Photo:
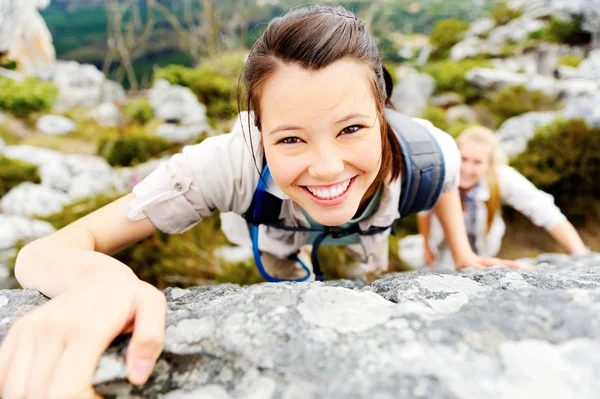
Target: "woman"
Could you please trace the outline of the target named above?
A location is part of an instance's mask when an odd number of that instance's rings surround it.
[[[539,190],[523,176],[512,168],[506,165],[506,158],[500,149],[498,140],[492,131],[484,127],[474,126],[464,131],[457,140],[462,161],[461,166],[459,187],[468,239],[474,252],[482,256],[495,256],[500,250],[502,238],[505,232],[505,225],[500,213],[502,204],[508,204],[525,215],[537,226],[544,227],[565,250],[573,254],[584,254],[588,251],[575,229],[553,202],[553,197]],[[455,265],[448,249],[448,243],[437,216],[425,212],[418,215],[418,226],[424,242],[424,261],[427,265],[448,269],[454,269]]]

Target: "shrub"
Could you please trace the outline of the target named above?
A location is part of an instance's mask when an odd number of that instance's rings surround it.
[[[148,161],[151,158],[171,148],[172,144],[165,138],[158,136],[151,136],[139,133],[113,139],[107,138],[103,139],[99,142],[97,151],[98,155],[104,157],[111,166],[131,166]]]
[[[441,20],[436,23],[429,38],[430,42],[435,49],[432,55],[432,59],[439,59],[446,58],[444,54],[447,54],[449,49],[461,40],[465,32],[469,29],[469,25],[467,22],[455,19],[444,19],[446,20]]]
[[[526,150],[514,159],[512,164],[539,188],[553,195],[560,205],[568,209],[573,200],[578,197],[597,198],[600,194],[600,187],[597,183],[597,177],[600,173],[600,129],[596,129],[589,126],[582,120],[556,120],[549,124],[538,128],[534,136],[528,143]]]
[[[33,112],[47,111],[51,108],[57,96],[58,92],[57,88],[51,83],[37,80],[33,78],[28,78],[22,82],[18,82],[8,78],[0,77],[0,110],[4,110],[18,117],[24,117]]]
[[[496,5],[493,9],[491,13],[492,18],[494,19],[497,25],[504,25],[512,20],[517,18],[522,15],[522,11],[517,9],[517,10],[510,8],[505,1]]]
[[[0,59],[0,68],[3,68],[11,70],[16,70],[18,67],[18,62],[14,60],[6,59],[7,60]]]
[[[549,96],[540,91],[528,91],[525,86],[521,85],[508,87],[493,95],[488,104],[489,109],[497,116],[499,124],[512,117],[520,115],[528,112],[537,111],[545,111],[557,109],[559,106],[555,97]]]
[[[587,32],[582,31],[581,21],[577,20],[564,20],[556,18],[552,18],[549,22],[547,30],[546,37],[551,42],[575,45],[588,44],[591,40],[591,35]]]
[[[147,98],[141,97],[131,101],[127,104],[125,112],[128,119],[138,124],[143,125],[153,119],[154,115],[154,111],[152,107]]]
[[[4,196],[10,190],[21,183],[27,181],[35,183],[39,183],[42,182],[38,173],[38,169],[36,165],[31,164],[2,156],[0,156],[0,197]]]
[[[559,66],[565,66],[570,67],[577,68],[583,60],[583,58],[573,55],[566,55],[559,60],[557,64]]]
[[[471,59],[456,62],[452,61],[445,61],[433,62],[422,68],[422,71],[431,75],[434,79],[436,83],[436,92],[440,93],[448,91],[456,92],[462,95],[468,103],[477,99],[479,95],[477,89],[466,80],[466,73],[473,68],[478,67],[491,67],[490,61],[484,60]]]
[[[420,118],[430,121],[432,124],[440,129],[445,130],[448,128],[448,121],[446,113],[444,109],[438,106],[429,105],[421,112]]]

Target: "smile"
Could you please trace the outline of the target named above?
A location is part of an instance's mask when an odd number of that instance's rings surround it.
[[[314,201],[321,205],[336,205],[344,201],[348,195],[351,187],[356,180],[356,176],[354,177],[333,185],[325,186],[302,186],[305,192],[307,192]]]

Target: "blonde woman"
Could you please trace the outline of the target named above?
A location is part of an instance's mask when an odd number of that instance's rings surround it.
[[[494,256],[499,252],[505,229],[505,225],[500,213],[502,204],[508,204],[525,215],[537,226],[544,227],[565,250],[572,254],[584,254],[588,251],[575,229],[554,203],[552,196],[538,189],[520,173],[506,164],[506,157],[500,149],[498,140],[493,132],[485,127],[475,126],[464,131],[457,140],[462,159],[459,186],[468,238],[473,251],[480,256]],[[432,213],[420,213],[418,217],[418,227],[424,241],[424,261],[427,265],[447,269],[454,269],[454,263],[443,231],[438,218]]]

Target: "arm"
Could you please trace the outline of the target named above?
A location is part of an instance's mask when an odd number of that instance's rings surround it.
[[[588,252],[578,233],[555,204],[552,196],[536,188],[528,179],[511,167],[504,166],[499,170],[500,174],[501,192],[504,201],[526,216],[536,225],[545,228],[556,241],[567,251],[574,254],[583,254]]]
[[[471,249],[468,241],[458,189],[441,194],[437,203],[433,209],[441,224],[449,247],[458,270],[460,264],[464,264],[464,260],[475,255]]]
[[[491,266],[499,265],[503,265],[514,268],[531,268],[528,265],[513,261],[495,258],[481,257],[475,254],[472,250],[468,241],[458,189],[456,189],[442,194],[437,203],[433,209],[440,221],[457,269],[470,267],[480,269]]]
[[[25,288],[38,290],[52,299],[71,287],[82,278],[98,274],[113,274],[126,278],[137,279],[129,267],[109,256],[121,249],[152,234],[156,229],[147,218],[134,222],[129,221],[123,211],[123,206],[132,199],[134,195],[130,194],[94,212],[51,235],[37,240],[25,246],[19,253],[15,267],[15,274],[20,284]]]
[[[571,254],[580,255],[588,253],[589,251],[585,246],[581,238],[572,224],[567,220],[557,223],[555,226],[548,230],[554,239],[566,250]]]
[[[428,212],[422,212],[417,215],[417,225],[419,233],[423,236],[424,263],[430,266],[433,266],[435,262],[435,256],[431,250],[429,239],[430,238],[430,234],[431,214]]]
[[[134,197],[130,194],[100,209],[47,237],[36,240],[22,249],[18,255],[15,273],[23,287],[39,290],[53,299],[20,318],[11,326],[0,347],[0,392],[3,397],[93,397],[92,381],[100,356],[118,334],[132,332],[132,337],[127,350],[126,361],[129,380],[138,385],[147,380],[161,351],[165,332],[166,302],[164,294],[136,277],[130,268],[108,255],[150,234],[156,230],[148,218],[132,223],[124,214],[123,205]],[[43,347],[43,351],[33,349]]]

